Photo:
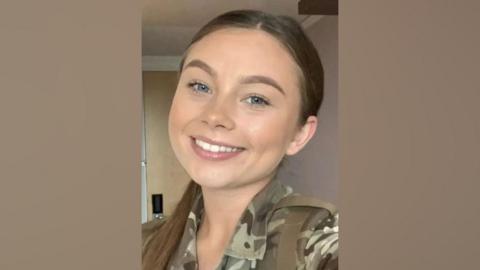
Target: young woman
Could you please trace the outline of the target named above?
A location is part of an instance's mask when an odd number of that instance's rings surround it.
[[[285,222],[292,213],[290,208],[274,209],[281,199],[292,195],[292,189],[277,182],[275,175],[285,155],[293,155],[300,151],[314,135],[317,125],[317,114],[323,97],[323,70],[316,50],[297,22],[289,17],[272,15],[258,11],[241,10],[226,13],[212,20],[196,34],[186,52],[180,66],[179,80],[169,117],[169,135],[172,147],[179,161],[192,180],[173,214],[164,222],[145,224],[143,230],[143,266],[144,270],[163,269],[280,269],[279,255],[286,242],[302,248],[292,255],[296,269],[338,269],[338,215],[325,215],[324,209],[311,208],[303,221],[302,232],[291,236]],[[286,236],[297,241],[281,241]]]

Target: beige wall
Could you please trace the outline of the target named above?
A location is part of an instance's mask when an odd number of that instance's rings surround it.
[[[325,16],[307,29],[307,33],[314,43],[320,55],[324,68],[325,80],[324,99],[319,114],[319,125],[315,135],[303,150],[295,156],[289,157],[283,168],[279,172],[278,177],[285,183],[293,187],[295,191],[308,195],[317,196],[321,198],[335,203],[337,202],[338,180],[338,134],[337,130],[338,126],[337,100],[338,92],[338,16]]]
[[[177,73],[170,71],[143,71],[143,78],[144,104],[145,113],[146,145],[147,175],[147,197],[148,201],[147,206],[148,219],[150,220],[152,211],[151,198],[151,193],[164,193],[164,208],[166,215],[170,214],[181,196],[189,178],[177,160],[171,148],[168,136],[168,114],[176,87]]]

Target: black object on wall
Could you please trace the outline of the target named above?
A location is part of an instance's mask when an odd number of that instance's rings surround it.
[[[163,194],[152,194],[152,207],[153,211],[152,211],[154,215],[157,214],[163,214]]]
[[[338,15],[338,0],[300,0],[298,4],[298,13],[301,15]]]

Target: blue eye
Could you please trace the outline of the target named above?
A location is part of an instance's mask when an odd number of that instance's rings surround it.
[[[188,87],[193,89],[193,91],[198,92],[202,92],[206,93],[210,92],[210,90],[208,86],[202,83],[198,82],[190,82],[189,84],[188,82]]]
[[[254,96],[251,96],[246,99],[250,104],[258,106],[267,106],[271,104],[266,100],[266,99],[262,97],[257,95],[252,95]]]

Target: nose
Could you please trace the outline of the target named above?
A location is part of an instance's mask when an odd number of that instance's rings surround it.
[[[211,102],[205,106],[205,110],[203,112],[201,117],[201,121],[209,126],[211,129],[224,128],[228,130],[232,130],[235,126],[235,123],[231,116],[231,112],[232,106],[229,106],[228,102],[224,100],[219,100],[215,99],[211,100]]]

